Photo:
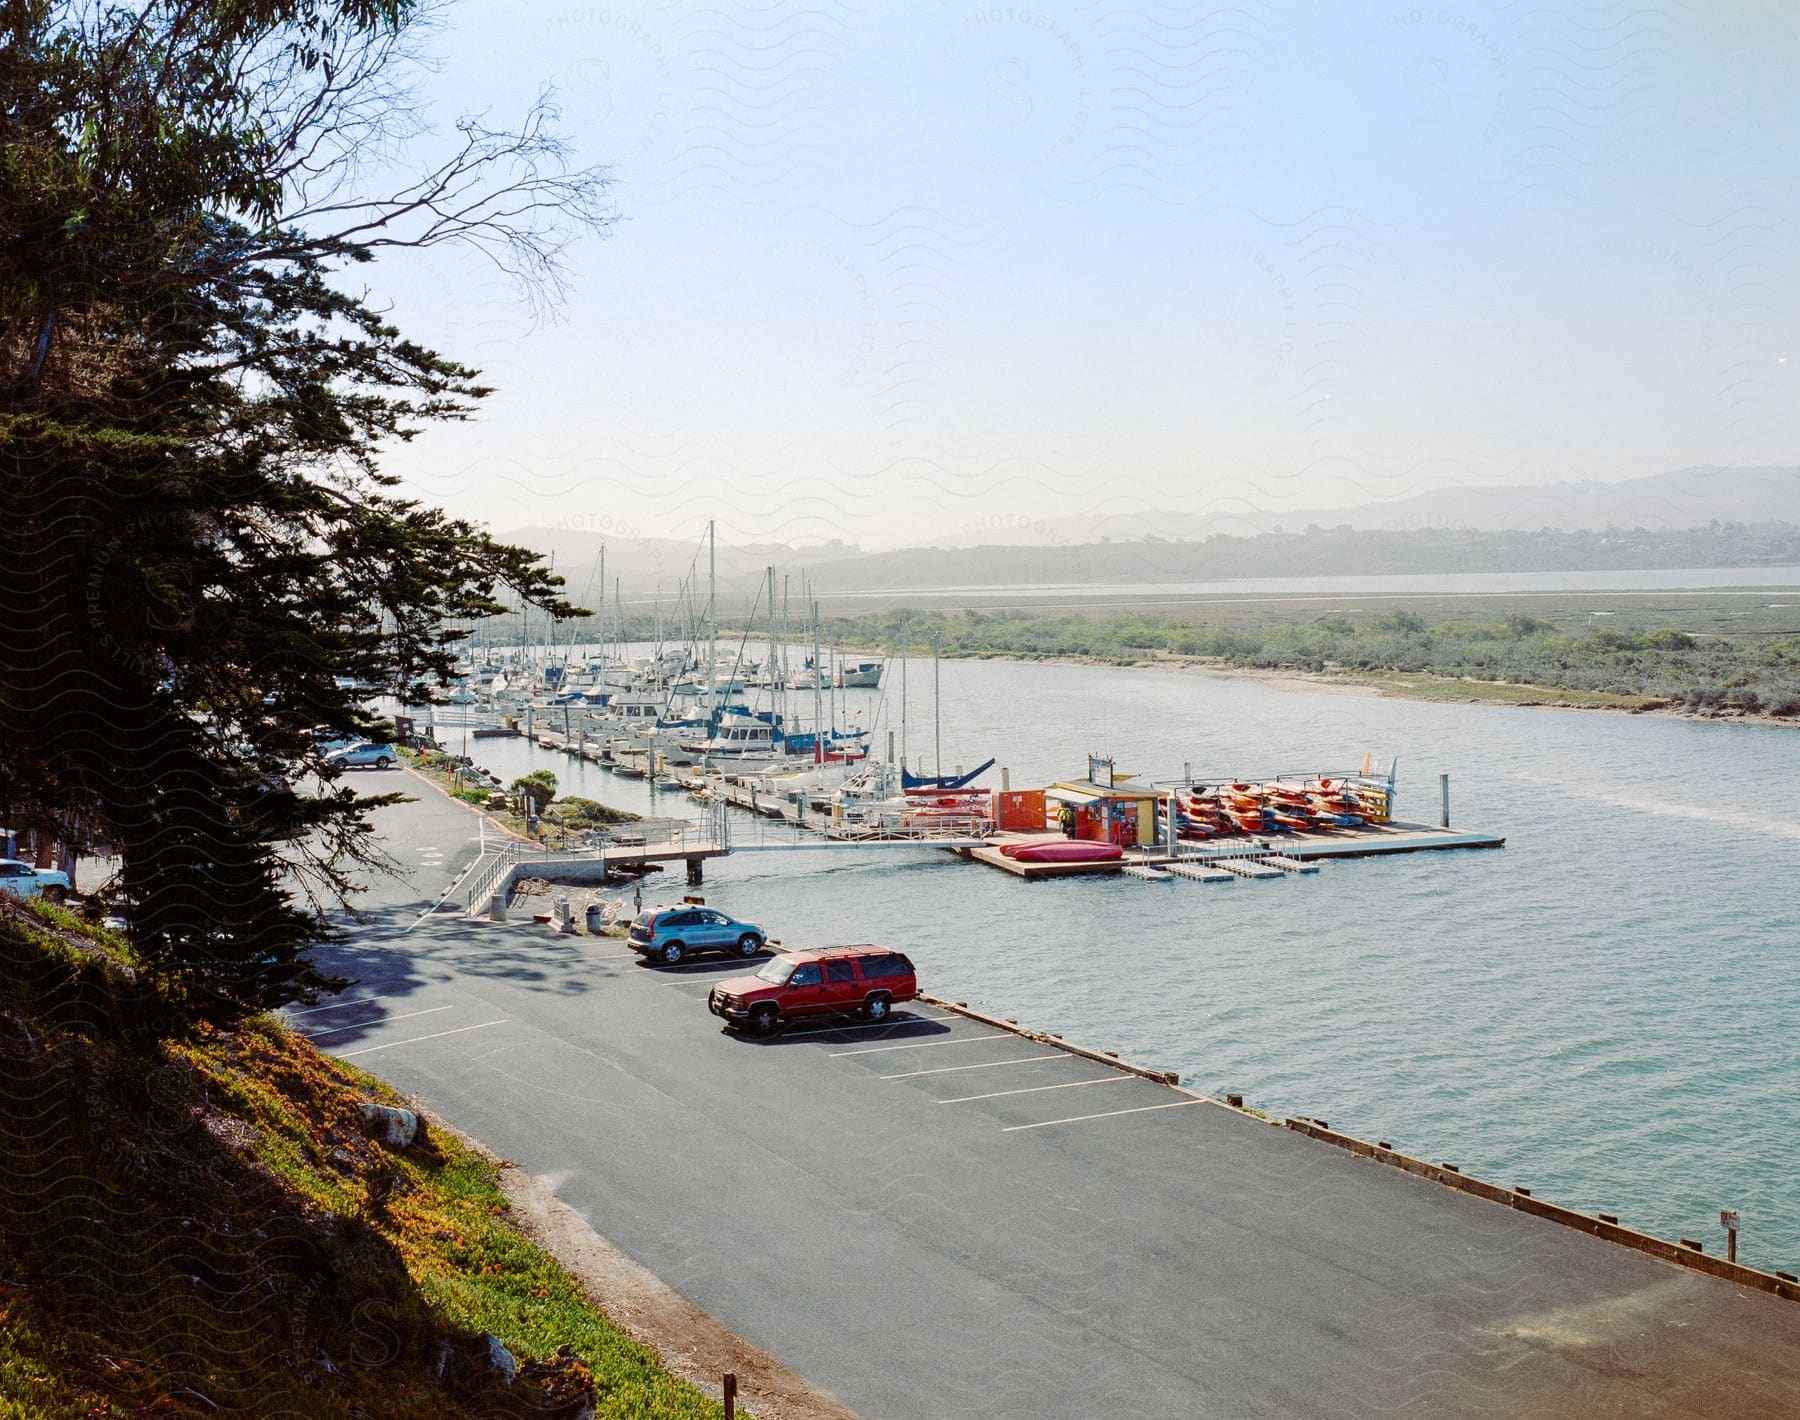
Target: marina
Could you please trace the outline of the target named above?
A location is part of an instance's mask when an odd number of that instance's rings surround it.
[[[1106,1039],[1270,1110],[1322,1116],[1415,1154],[1454,1158],[1483,1176],[1519,1179],[1581,1210],[1614,1212],[1660,1235],[1701,1237],[1722,1206],[1742,1206],[1756,1255],[1793,1272],[1800,1261],[1800,1211],[1786,1182],[1785,1101],[1794,1086],[1791,1061],[1764,1046],[1800,1031],[1789,944],[1800,920],[1772,886],[1791,878],[1796,830],[1766,814],[1767,787],[1786,772],[1792,733],[1655,718],[1435,704],[1289,690],[1237,676],[946,659],[941,672],[944,774],[997,754],[1017,786],[1081,777],[1099,703],[1133,707],[1105,721],[1104,741],[1121,766],[1223,768],[1305,766],[1323,747],[1356,768],[1366,745],[1400,751],[1396,824],[1306,842],[1320,873],[1251,880],[1205,864],[1219,844],[1189,844],[1170,884],[1135,881],[1121,874],[1026,877],[970,855],[924,847],[858,848],[783,819],[775,802],[728,814],[733,852],[706,863],[706,895],[738,914],[783,921],[790,940],[888,939],[923,954],[945,993],[1070,1034]],[[545,767],[563,788],[646,814],[709,820],[711,801],[513,736],[468,749],[504,780]],[[1477,827],[1507,838],[1504,853],[1396,851],[1334,864],[1371,844],[1450,841]],[[931,759],[931,675],[913,666],[910,729]],[[1443,773],[1455,782],[1452,829],[1441,828]],[[870,723],[879,691],[847,695]],[[1294,835],[1275,835],[1273,852],[1299,859]],[[1733,845],[1727,854],[1695,852],[1696,836]],[[460,750],[461,727],[444,723],[438,738]],[[1660,1142],[1649,1156],[1633,1144],[1649,1130]],[[1195,963],[1208,973],[1203,991],[1186,981]],[[949,938],[930,929],[941,918],[958,924]],[[750,785],[724,785],[734,806]],[[1726,969],[1742,990],[1718,989]]]

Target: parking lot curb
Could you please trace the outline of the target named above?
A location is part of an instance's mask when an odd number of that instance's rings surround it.
[[[1498,1185],[1464,1174],[1457,1166],[1443,1162],[1435,1164],[1403,1154],[1380,1141],[1373,1143],[1333,1130],[1320,1120],[1298,1117],[1284,1120],[1285,1128],[1359,1156],[1445,1186],[1707,1275],[1793,1301],[1800,1301],[1800,1282],[1705,1253],[1695,1244],[1675,1243],[1619,1224],[1610,1218],[1586,1214],[1532,1196],[1529,1189]]]

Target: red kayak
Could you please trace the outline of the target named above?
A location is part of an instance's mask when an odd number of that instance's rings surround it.
[[[1056,842],[1007,844],[1001,847],[1002,854],[1020,862],[1045,862],[1068,863],[1113,861],[1122,858],[1124,849],[1114,844],[1065,840]]]

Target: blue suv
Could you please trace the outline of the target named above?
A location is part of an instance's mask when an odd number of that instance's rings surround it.
[[[756,957],[764,948],[767,939],[765,930],[757,924],[739,921],[717,911],[695,904],[650,909],[636,916],[628,932],[628,942],[639,954],[673,966],[690,956],[707,952],[721,952],[744,958]]]

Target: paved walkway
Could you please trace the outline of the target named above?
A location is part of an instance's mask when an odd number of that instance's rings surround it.
[[[294,1018],[325,1047],[394,1082],[556,1187],[602,1234],[723,1322],[873,1420],[903,1417],[1480,1416],[1773,1416],[1800,1413],[1800,1309],[1396,1172],[1130,1075],[925,1007],[883,1026],[812,1026],[756,1042],[722,1032],[703,999],[736,964],[647,969],[617,942],[419,914],[475,852],[473,821],[434,795],[384,812],[383,829],[404,870],[370,894],[375,920],[330,962],[362,979],[342,1002]]]

